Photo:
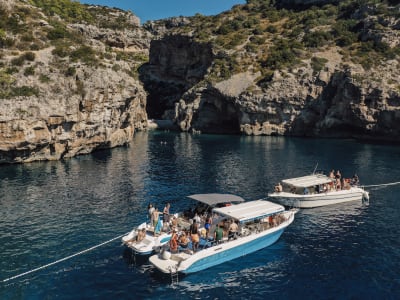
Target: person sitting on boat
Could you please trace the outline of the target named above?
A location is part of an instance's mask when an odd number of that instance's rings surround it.
[[[329,174],[329,178],[334,179],[335,179],[335,172],[333,168]]]
[[[177,253],[178,251],[178,239],[176,230],[174,230],[171,237],[169,244],[170,244],[170,249],[171,253]]]
[[[341,181],[338,177],[336,180],[336,190],[341,190]]]
[[[234,239],[236,238],[238,231],[238,227],[237,223],[233,220],[232,219],[230,226],[229,225],[228,236],[228,240],[232,239],[230,238]]]
[[[351,184],[354,185],[358,185],[359,183],[359,179],[357,175],[358,174],[354,174],[351,180]]]
[[[223,231],[221,223],[220,225],[219,223],[215,231],[214,236],[214,240],[217,244],[222,242],[223,238]]]
[[[341,174],[339,170],[337,170],[335,177],[335,178],[340,180],[341,178]]]
[[[205,223],[205,226],[204,226],[206,230],[206,236],[208,239],[210,229],[212,224],[212,217],[209,213],[209,215],[207,215]]]
[[[188,237],[185,232],[184,230],[179,238],[179,246],[185,249],[188,247],[189,241]]]
[[[275,187],[275,192],[282,192],[283,190],[283,188],[280,182],[278,182],[278,183]]]
[[[190,232],[192,243],[192,248],[194,252],[196,252],[198,248],[199,244],[200,238],[198,230],[198,225],[196,221],[197,220],[193,220],[193,224],[190,227]]]
[[[309,194],[309,191],[307,187],[305,187],[303,191],[304,195]]]
[[[142,241],[146,236],[146,228],[143,228],[139,231],[138,232],[136,238],[136,242],[138,243]]]
[[[173,216],[172,221],[171,219],[171,223],[170,225],[172,229],[174,228],[178,228],[178,220],[176,216]]]

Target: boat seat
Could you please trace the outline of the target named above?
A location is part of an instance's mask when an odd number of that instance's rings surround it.
[[[184,252],[182,252],[178,254],[172,254],[171,256],[171,260],[173,260],[177,262],[180,262],[189,258],[190,256],[191,258],[191,255]]]

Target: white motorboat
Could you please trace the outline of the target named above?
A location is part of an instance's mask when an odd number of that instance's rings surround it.
[[[160,228],[162,229],[158,234],[154,234],[154,229],[151,224],[143,223],[136,227],[126,235],[122,237],[122,243],[132,250],[137,254],[144,255],[148,255],[159,251],[164,245],[170,241],[172,234],[170,224],[164,228],[162,219]],[[194,206],[191,210],[174,214],[177,220],[177,227],[181,229],[189,229],[191,220],[195,213],[202,214],[206,214],[211,211],[213,207],[223,206],[245,201],[244,199],[238,196],[227,194],[196,194],[188,196],[188,198],[195,200]],[[139,233],[144,228],[146,233],[144,238],[138,240],[137,237]]]
[[[369,193],[357,184],[346,182],[346,185],[340,188],[336,188],[335,179],[329,177],[323,174],[312,174],[312,175],[282,180],[282,185],[276,190],[268,195],[275,202],[289,207],[310,208],[334,204],[345,202],[365,199],[369,200]]]
[[[206,238],[200,241],[200,248],[195,252],[181,249],[176,253],[172,253],[167,250],[162,250],[161,252],[150,257],[149,261],[159,270],[163,273],[193,273],[223,263],[264,248],[276,242],[284,231],[293,221],[296,210],[290,210],[286,211],[282,205],[263,200],[257,200],[213,209],[213,214],[217,216],[216,222],[223,228],[225,222],[231,223],[233,219],[238,225],[239,229],[237,235],[229,239],[225,231],[224,237],[221,241],[217,242]]]

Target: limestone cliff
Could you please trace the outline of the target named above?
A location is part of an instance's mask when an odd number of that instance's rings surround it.
[[[226,44],[216,33],[223,32],[237,39],[238,30],[229,32],[222,20],[214,19],[214,28],[209,31],[215,37],[204,38],[205,25],[201,27],[202,33],[193,24],[189,34],[177,27],[151,46],[149,64],[140,70],[146,86],[157,92],[157,100],[148,104],[163,110],[150,117],[162,117],[173,121],[183,131],[211,133],[239,133],[249,135],[281,135],[335,137],[352,137],[369,139],[397,141],[400,137],[400,64],[399,54],[395,51],[400,42],[398,17],[375,15],[378,7],[366,6],[342,12],[350,15],[353,28],[342,37],[332,36],[337,42],[326,40],[322,46],[318,46],[319,40],[315,39],[330,34],[330,29],[339,25],[317,26],[308,31],[296,31],[297,36],[292,43],[303,42],[306,47],[291,48],[291,44],[277,49],[281,52],[270,54],[266,59],[261,57],[267,48],[274,49],[270,42],[264,44],[264,39],[281,38],[276,35],[263,35],[262,39],[254,35],[229,49],[220,46],[221,42],[208,42],[219,39]],[[385,50],[371,50],[366,57],[363,48],[356,54],[357,45],[349,46],[352,42],[345,39],[350,35],[363,47],[382,46]],[[284,35],[286,29],[280,20],[264,27]],[[231,25],[235,16],[227,14],[220,17]],[[187,79],[193,68],[200,70],[194,80]],[[285,56],[280,68],[275,67],[282,52]],[[259,46],[254,49],[250,41],[257,39]],[[244,14],[238,7],[236,19]],[[293,13],[291,17],[300,19],[300,13]],[[387,58],[378,55],[384,52],[389,53]],[[269,66],[270,73],[265,72],[265,65]],[[310,18],[307,11],[301,14]],[[256,61],[261,56],[259,67]],[[275,61],[269,60],[275,54]],[[293,35],[295,28],[288,32]],[[376,61],[368,57],[376,56]],[[233,23],[238,29],[240,24]],[[233,63],[230,57],[236,57]],[[293,63],[287,66],[290,59]],[[322,10],[314,14],[322,14]]]
[[[8,48],[1,53],[0,80],[1,87],[0,132],[0,163],[30,162],[37,160],[55,160],[89,153],[97,149],[113,147],[130,143],[135,131],[144,129],[147,125],[146,100],[146,93],[133,70],[142,62],[136,58],[147,57],[150,35],[139,27],[137,18],[131,14],[118,10],[94,7],[96,13],[100,12],[110,22],[114,20],[125,20],[130,28],[116,29],[92,25],[87,22],[77,23],[63,23],[62,18],[48,16],[45,11],[18,1],[8,1],[0,7],[3,20],[2,27],[8,29],[0,34],[0,42]],[[11,22],[18,15],[19,24],[10,26]],[[97,22],[102,19],[98,15]]]

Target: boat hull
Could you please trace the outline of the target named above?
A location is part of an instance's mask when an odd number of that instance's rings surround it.
[[[190,255],[184,255],[182,260],[176,259],[183,256],[180,254],[172,254],[170,258],[166,259],[163,257],[163,253],[151,256],[149,260],[157,269],[164,273],[177,272],[188,274],[200,271],[240,257],[254,252],[269,246],[276,242],[280,237],[286,228],[288,226],[293,222],[295,212],[289,212],[287,215],[287,220],[281,224],[277,226],[267,230],[259,232],[254,232],[250,235],[213,246]]]
[[[268,195],[272,201],[273,201],[288,207],[309,208],[319,207],[352,201],[359,201],[363,199],[368,197],[367,192],[360,188],[356,187],[352,187],[351,189],[347,190],[333,191],[325,193],[302,195],[287,193],[288,192],[273,193]]]
[[[212,251],[216,252],[213,255],[207,256],[198,260],[192,264],[188,268],[180,271],[185,274],[188,274],[200,271],[223,263],[240,257],[257,251],[271,245],[277,241],[283,233],[284,229],[280,229],[270,234],[262,236],[256,239],[246,243],[243,243],[234,247],[225,249],[222,244]]]

